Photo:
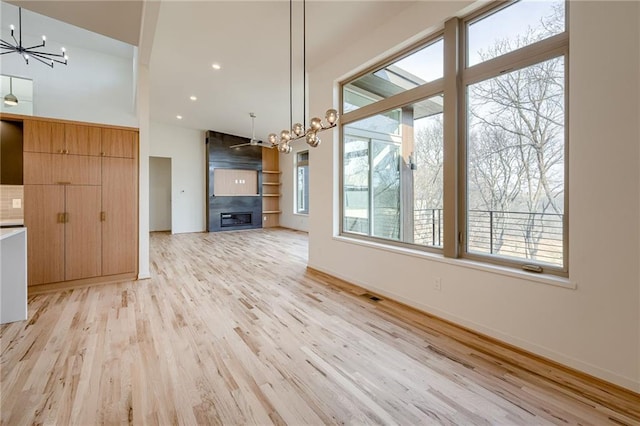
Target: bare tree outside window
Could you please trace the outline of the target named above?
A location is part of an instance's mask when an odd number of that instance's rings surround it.
[[[563,257],[564,171],[564,124],[565,120],[564,101],[564,57],[558,57],[468,86],[468,135],[467,198],[468,202],[467,223],[467,242],[469,251],[536,260],[541,262],[562,265]],[[548,31],[556,31],[565,14],[555,7],[554,13],[542,19],[539,26],[529,28],[526,33],[515,38],[500,40],[479,55],[483,60],[493,58],[549,36]]]

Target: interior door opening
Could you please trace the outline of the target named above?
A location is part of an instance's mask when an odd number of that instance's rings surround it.
[[[149,200],[150,204],[149,213],[149,228],[150,232],[167,231],[172,231],[172,189],[171,180],[172,182],[171,158],[157,157],[149,157],[150,164],[149,165]]]

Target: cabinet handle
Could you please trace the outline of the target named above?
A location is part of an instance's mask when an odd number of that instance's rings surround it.
[[[100,221],[104,222],[105,220],[106,222],[106,211],[105,213],[104,211],[100,213]]]
[[[70,213],[66,212],[64,214],[64,223],[68,223],[69,221],[69,214]]]
[[[59,150],[58,151],[59,154],[64,154],[64,150],[61,149]]]
[[[69,152],[66,148],[63,153],[65,154],[69,154]]]
[[[101,152],[100,155],[102,156],[106,156],[106,153],[105,152]]]
[[[64,223],[64,213],[58,213],[57,216],[57,223]]]

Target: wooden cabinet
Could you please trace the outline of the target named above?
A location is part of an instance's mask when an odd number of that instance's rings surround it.
[[[28,286],[100,276],[101,271],[100,186],[68,185],[25,185],[25,224],[28,230]]]
[[[85,185],[101,185],[101,159],[97,157],[74,155],[64,155],[34,152],[23,152],[23,178],[24,184],[62,184]]]
[[[132,158],[137,158],[137,150],[138,146],[137,141],[138,136],[137,132],[119,129],[102,129],[101,133],[102,149],[101,155],[109,157]]]
[[[93,277],[101,275],[101,239],[102,235],[100,222],[101,214],[101,188],[97,186],[75,185],[65,185],[65,281]]]
[[[65,144],[63,149],[65,154],[96,156],[100,156],[102,151],[101,146],[101,128],[95,126],[91,126],[75,124],[65,124]]]
[[[23,121],[23,150],[29,152],[58,153],[62,153],[64,146],[64,124],[50,121],[30,120]]]
[[[262,158],[263,162],[262,180],[263,216],[263,228],[279,226],[280,205],[281,187],[279,165],[279,154],[277,149],[273,149],[263,148]]]
[[[134,278],[137,269],[138,177],[138,131],[42,119],[24,119],[24,141],[25,224],[28,229],[28,285],[45,289],[73,285],[68,282],[106,281],[111,276]]]
[[[31,286],[46,283],[64,281],[64,259],[65,255],[64,246],[64,214],[65,210],[64,199],[64,185],[24,185],[24,218],[27,229],[27,247],[28,285]]]
[[[103,275],[109,275],[134,272],[137,266],[137,204],[130,201],[137,198],[137,169],[135,160],[126,158],[103,158],[102,191],[102,208],[104,213],[102,230],[103,236]]]
[[[100,156],[102,151],[101,136],[101,127],[72,123],[62,123],[53,121],[35,120],[25,120],[23,124],[23,149],[27,152],[39,152],[43,153]]]

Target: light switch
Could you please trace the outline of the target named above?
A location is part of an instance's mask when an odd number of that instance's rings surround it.
[[[18,209],[22,207],[22,199],[12,199],[12,207]]]

